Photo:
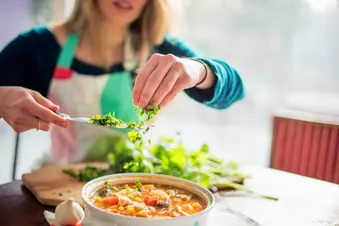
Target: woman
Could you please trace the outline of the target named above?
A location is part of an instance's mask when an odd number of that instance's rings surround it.
[[[44,99],[33,98],[39,94],[25,95],[20,93],[30,91],[15,87],[0,87],[0,95],[7,96],[12,92],[18,93],[0,104],[0,114],[17,132],[33,128],[48,130],[52,122],[66,128],[65,122],[52,112],[60,107],[59,111],[75,116],[90,116],[94,114],[104,114],[114,111],[117,117],[127,121],[138,119],[134,105],[144,108],[148,107],[152,102],[163,107],[171,101],[179,92],[184,91],[193,99],[210,107],[218,109],[224,109],[243,97],[243,85],[238,73],[224,61],[202,58],[180,41],[165,34],[168,30],[168,7],[165,0],[76,0],[72,14],[64,23],[51,28],[43,27],[35,28],[16,37],[0,54],[0,67],[5,76],[0,77],[0,86],[19,86],[34,90],[51,100],[53,104]],[[67,129],[55,127],[51,130],[53,151],[53,159],[59,162],[64,160],[70,162],[83,160],[97,140],[114,131],[83,124],[70,124]],[[36,102],[44,108],[48,117],[43,117],[30,109],[37,106]],[[20,109],[24,112],[18,120],[16,113]],[[24,121],[25,117],[29,117],[30,121]],[[138,73],[133,73],[138,69]]]

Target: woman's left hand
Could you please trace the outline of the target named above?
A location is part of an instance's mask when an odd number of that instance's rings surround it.
[[[135,105],[144,108],[150,105],[152,102],[156,105],[163,107],[169,103],[178,93],[185,89],[193,87],[203,79],[206,73],[204,65],[197,61],[183,58],[179,58],[171,54],[166,55],[158,54],[153,54],[150,59],[140,71],[136,79],[133,92],[133,101]]]

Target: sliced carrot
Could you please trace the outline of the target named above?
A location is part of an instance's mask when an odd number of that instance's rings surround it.
[[[155,206],[158,202],[158,197],[149,196],[145,196],[144,201],[144,203],[148,206]]]
[[[103,199],[103,203],[104,203],[110,206],[116,205],[118,202],[119,201],[117,196],[114,196],[110,197]]]

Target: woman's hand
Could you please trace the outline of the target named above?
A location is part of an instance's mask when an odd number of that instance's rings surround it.
[[[203,81],[197,88],[204,89],[209,88],[214,83],[215,77],[208,67],[202,63],[191,59],[179,58],[173,55],[154,54],[141,70],[136,78],[133,94],[133,101],[135,105],[145,109],[153,100],[153,103],[162,107],[166,105],[180,92],[185,89],[190,88]]]
[[[60,108],[54,104],[44,97],[37,92],[27,89],[20,87],[0,87],[0,116],[17,132],[23,132],[34,128],[46,131],[50,130],[53,123],[62,127],[67,127],[67,121],[63,118],[54,113],[53,111],[57,111]]]

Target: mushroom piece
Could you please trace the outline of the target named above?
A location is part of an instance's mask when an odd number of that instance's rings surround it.
[[[158,207],[165,208],[169,208],[171,204],[170,203],[169,201],[159,201],[156,206]]]
[[[102,197],[107,197],[105,196],[109,193],[109,189],[105,188],[102,188],[97,191],[98,195],[98,196],[104,198]]]

